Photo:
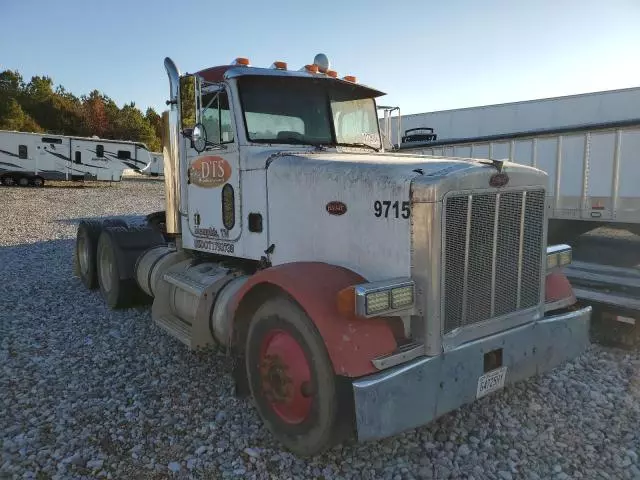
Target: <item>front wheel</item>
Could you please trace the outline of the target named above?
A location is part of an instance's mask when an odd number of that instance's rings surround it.
[[[268,429],[286,448],[301,456],[314,455],[330,447],[339,440],[341,429],[337,425],[339,404],[337,382],[323,339],[310,319],[296,303],[286,297],[278,297],[267,301],[256,311],[249,326],[245,354],[248,382],[258,411]]]

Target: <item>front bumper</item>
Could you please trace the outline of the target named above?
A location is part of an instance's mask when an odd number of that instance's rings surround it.
[[[362,441],[386,437],[426,424],[438,417],[476,399],[478,378],[484,373],[483,353],[502,348],[502,365],[508,367],[505,385],[513,383],[550,370],[562,363],[576,357],[589,346],[589,328],[591,307],[582,309],[546,318],[471,342],[437,356],[421,358],[400,366],[356,380],[353,384],[358,439]]]

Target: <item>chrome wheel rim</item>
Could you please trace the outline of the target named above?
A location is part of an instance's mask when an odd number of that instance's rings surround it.
[[[107,292],[111,291],[112,285],[112,279],[113,265],[111,251],[107,248],[102,248],[100,252],[100,281],[103,289]]]
[[[84,233],[78,239],[78,257],[80,269],[82,274],[86,275],[89,271],[89,265],[90,263],[89,258],[88,241],[87,243]]]

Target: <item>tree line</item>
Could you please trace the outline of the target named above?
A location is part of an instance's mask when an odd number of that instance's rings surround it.
[[[18,71],[6,70],[0,73],[0,129],[28,132],[43,132],[55,134],[90,137],[95,135],[101,138],[136,141],[144,143],[152,151],[161,151],[162,124],[160,115],[153,108],[148,108],[144,114],[131,102],[119,108],[111,98],[97,90],[79,97],[67,91],[60,85],[55,87],[51,78],[47,76],[34,76],[26,83]]]

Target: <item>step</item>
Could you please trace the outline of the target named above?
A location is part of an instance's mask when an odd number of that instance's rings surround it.
[[[400,347],[395,351],[376,358],[372,360],[373,365],[380,370],[406,362],[425,354],[425,348],[424,344],[414,342],[407,344]]]
[[[626,309],[640,312],[640,299],[628,296],[612,293],[580,288],[574,288],[574,293],[577,299],[590,303],[595,303],[612,307],[620,307]]]
[[[179,272],[169,272],[164,274],[164,280],[173,285],[197,297],[201,297],[206,289],[207,285],[201,283],[194,280],[186,274]]]
[[[564,271],[568,279],[573,283],[583,283],[616,289],[623,288],[640,288],[640,276],[635,269],[628,269],[603,265],[593,264],[586,264],[573,265],[565,267]]]
[[[192,329],[191,325],[181,320],[177,317],[167,314],[155,320],[156,325],[157,325],[164,330],[170,335],[178,340],[190,348],[191,348]]]
[[[580,270],[621,276],[640,279],[640,268],[634,267],[619,267],[611,265],[601,264],[590,262],[574,261],[565,268],[569,270]]]

